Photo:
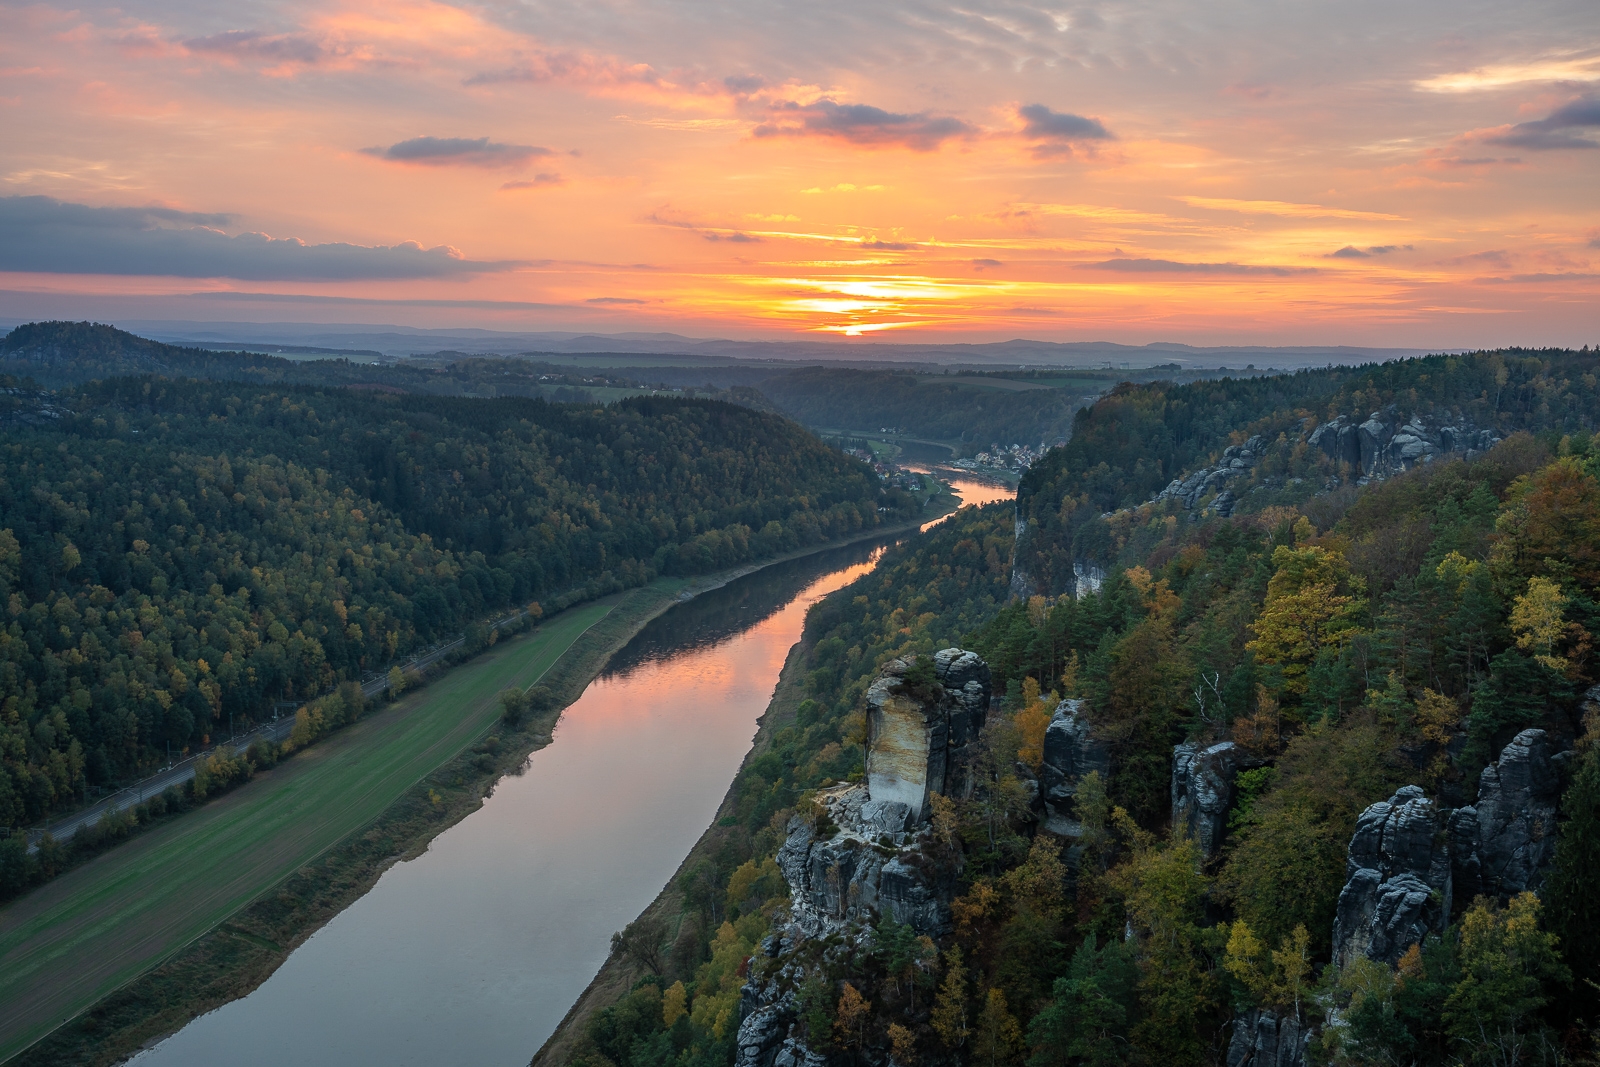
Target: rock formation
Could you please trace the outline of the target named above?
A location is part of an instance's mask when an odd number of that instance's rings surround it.
[[[1333,933],[1333,962],[1340,968],[1360,954],[1390,965],[1429,932],[1443,930],[1450,915],[1452,888],[1449,848],[1438,841],[1441,820],[1433,802],[1416,786],[1405,786],[1388,801],[1370,805],[1359,817],[1347,854],[1347,882],[1339,897]]]
[[[934,675],[939,684],[924,693],[907,684],[911,660],[892,660],[868,689],[868,748],[864,783],[821,790],[814,815],[792,817],[788,837],[775,858],[792,892],[788,923],[762,943],[763,958],[742,990],[735,1067],[822,1067],[827,1060],[792,1032],[796,1016],[794,988],[805,970],[789,954],[807,939],[834,938],[825,954],[867,944],[871,924],[883,916],[935,938],[947,930],[958,872],[941,863],[928,820],[932,793],[956,793],[966,789],[965,748],[977,737],[990,705],[990,671],[977,654],[952,647],[934,655]]]
[[[1078,838],[1082,831],[1073,805],[1079,782],[1088,772],[1097,771],[1103,779],[1109,775],[1109,749],[1105,742],[1093,739],[1082,700],[1069,699],[1060,702],[1046,731],[1043,747],[1043,760],[1038,777],[1040,796],[1046,811],[1045,829],[1060,836]]]
[[[1539,891],[1544,869],[1553,857],[1560,790],[1559,766],[1565,754],[1552,755],[1546,731],[1538,729],[1523,730],[1503,749],[1499,760],[1482,771],[1476,805],[1455,810],[1448,821],[1456,893],[1463,904],[1480,895],[1504,899],[1526,890]]]
[[[1223,742],[1202,749],[1195,743],[1179,744],[1174,750],[1171,787],[1171,807],[1174,826],[1183,828],[1198,844],[1206,861],[1214,857],[1226,833],[1228,816],[1234,804],[1235,793],[1234,778],[1240,770],[1261,766],[1264,762],[1252,756],[1232,742]]]
[[[1222,460],[1214,467],[1201,468],[1184,478],[1176,478],[1153,499],[1178,499],[1186,509],[1194,509],[1208,494],[1217,493],[1209,508],[1224,517],[1231,515],[1237,497],[1225,487],[1232,478],[1249,473],[1265,450],[1266,442],[1262,436],[1256,435],[1243,444],[1230,446],[1224,450]]]
[[[862,817],[887,831],[901,831],[924,820],[929,813],[929,797],[934,793],[951,794],[962,791],[964,780],[961,753],[974,740],[987,715],[990,701],[990,671],[982,659],[972,652],[951,648],[934,655],[935,674],[942,690],[932,701],[921,702],[916,694],[904,691],[910,660],[892,660],[867,691],[869,741],[866,762],[866,792],[870,795]]]
[[[1293,1015],[1285,1016],[1266,1010],[1255,1009],[1236,1014],[1226,1061],[1227,1067],[1303,1067],[1312,1032],[1311,1028]]]

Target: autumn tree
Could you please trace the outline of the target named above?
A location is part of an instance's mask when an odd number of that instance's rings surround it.
[[[1262,611],[1251,627],[1257,637],[1246,646],[1261,663],[1277,666],[1282,674],[1284,692],[1296,698],[1306,693],[1308,671],[1323,649],[1336,646],[1356,629],[1360,606],[1357,598],[1346,591],[1353,583],[1343,554],[1317,545],[1279,546],[1273,551],[1273,570]]]

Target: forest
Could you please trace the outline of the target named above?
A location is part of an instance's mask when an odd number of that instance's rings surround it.
[[[272,701],[299,701],[379,669],[441,638],[513,610],[550,611],[667,575],[699,574],[841,537],[916,513],[918,502],[907,493],[882,489],[872,471],[783,419],[718,401],[638,396],[603,408],[523,398],[473,399],[329,388],[178,379],[147,374],[84,382],[48,394],[11,385],[0,457],[0,752],[0,826],[21,826],[134,776],[222,729],[267,715]]]
[[[1324,389],[1332,375],[1204,384],[1220,405],[1153,434],[1181,388],[1128,388],[1078,419],[1079,434],[1032,489],[1089,494],[1093,510],[1121,505],[1097,588],[1011,597],[1011,509],[968,509],[890,554],[876,571],[818,604],[806,621],[806,701],[740,775],[715,857],[679,878],[684,920],[676,929],[627,928],[615,942],[642,974],[629,994],[590,1017],[569,1061],[577,1067],[724,1066],[739,1057],[740,992],[774,982],[798,1052],[832,1063],[1067,1065],[1094,1064],[1577,1064],[1600,1058],[1600,712],[1593,639],[1600,622],[1600,464],[1594,362],[1586,353],[1498,354],[1370,368]],[[865,687],[893,657],[925,657],[953,643],[980,653],[992,669],[995,700],[971,761],[970,791],[940,798],[915,863],[953,872],[949,924],[936,937],[885,917],[816,941],[780,941],[792,901],[776,853],[800,825],[830,834],[815,791],[862,776]],[[1340,952],[1334,940],[1364,813],[1408,786],[1441,810],[1459,810],[1501,783],[1494,762],[1529,728],[1550,738],[1557,816],[1528,830],[1544,858],[1536,892],[1459,876],[1453,896],[1422,893],[1428,931],[1384,958]],[[1218,446],[1300,420],[1412,403],[1511,431],[1481,454],[1447,457],[1363,483],[1349,473],[1314,495],[1226,515],[1146,499],[1170,477]],[[1068,827],[1046,830],[1044,744],[1059,703],[1070,698],[1109,758],[1078,782]],[[1238,754],[1219,837],[1203,844],[1174,813],[1174,755],[1223,742]],[[1444,823],[1415,847],[1440,856]]]

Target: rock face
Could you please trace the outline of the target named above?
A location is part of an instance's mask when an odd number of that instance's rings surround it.
[[[1103,779],[1108,775],[1110,763],[1108,745],[1092,737],[1089,721],[1083,711],[1083,700],[1068,699],[1058,705],[1047,728],[1043,745],[1043,760],[1038,776],[1040,796],[1046,810],[1046,829],[1061,836],[1078,837],[1082,833],[1073,804],[1079,782],[1088,772],[1097,771]]]
[[[1318,427],[1307,438],[1308,444],[1335,460],[1349,463],[1364,476],[1386,476],[1452,453],[1470,458],[1493,446],[1501,438],[1492,431],[1478,429],[1470,423],[1414,414],[1407,420],[1402,419],[1397,407],[1373,413],[1357,426],[1352,418],[1342,415]]]
[[[1405,420],[1394,405],[1370,414],[1364,422],[1343,414],[1318,426],[1304,437],[1306,443],[1337,462],[1348,463],[1359,478],[1387,477],[1443,455],[1458,454],[1470,459],[1501,440],[1493,431],[1477,429],[1472,423],[1416,414]],[[1153,500],[1177,499],[1186,510],[1193,510],[1209,498],[1208,510],[1224,517],[1231,516],[1238,502],[1235,480],[1250,473],[1270,449],[1285,446],[1257,434],[1242,444],[1226,447],[1218,463],[1172,480]],[[1288,445],[1297,443],[1292,433]]]
[[[1183,827],[1197,842],[1205,859],[1212,859],[1220,847],[1226,832],[1228,815],[1233,806],[1235,796],[1234,777],[1240,770],[1262,766],[1262,761],[1251,756],[1232,742],[1225,742],[1202,749],[1194,743],[1183,743],[1174,749],[1171,789],[1172,816],[1175,827]]]
[[[1243,444],[1230,446],[1224,450],[1221,461],[1215,466],[1200,469],[1183,478],[1176,478],[1156,496],[1155,500],[1178,499],[1190,511],[1204,498],[1213,493],[1217,494],[1211,503],[1210,509],[1225,517],[1231,514],[1236,501],[1236,496],[1225,488],[1230,480],[1251,470],[1264,452],[1267,443],[1262,436],[1256,435]]]
[[[1312,1033],[1308,1026],[1293,1015],[1281,1016],[1273,1012],[1258,1009],[1236,1014],[1226,1061],[1227,1067],[1304,1067],[1306,1052]]]
[[[990,703],[990,671],[982,659],[972,652],[952,648],[940,651],[934,656],[935,672],[943,691],[934,701],[922,703],[913,695],[900,691],[911,663],[903,658],[891,661],[867,692],[869,740],[866,763],[867,819],[890,832],[902,831],[928,817],[930,794],[959,792],[964,783],[962,754],[984,723]]]
[[[1552,756],[1547,732],[1537,729],[1523,730],[1503,749],[1499,761],[1482,771],[1476,805],[1452,812],[1449,825],[1456,893],[1465,904],[1480,895],[1505,899],[1526,890],[1539,891],[1545,869],[1552,859],[1556,838],[1555,829],[1560,793],[1559,756]]]
[[[1438,842],[1441,820],[1433,802],[1416,786],[1405,786],[1386,802],[1370,805],[1359,818],[1347,855],[1347,883],[1340,895],[1333,932],[1333,963],[1340,968],[1359,955],[1393,965],[1411,944],[1419,943],[1428,932],[1442,930],[1449,919],[1452,890],[1449,848]]]
[[[947,926],[955,874],[928,860],[930,799],[932,793],[956,794],[966,788],[965,752],[987,716],[990,702],[990,671],[977,654],[953,647],[934,654],[936,692],[923,694],[904,691],[910,660],[892,660],[868,689],[868,748],[864,784],[836,786],[816,795],[821,810],[815,818],[794,817],[776,859],[791,889],[791,933],[803,937],[823,936],[885,916],[934,936]]]
[[[792,892],[788,924],[762,942],[763,957],[742,990],[735,1067],[824,1067],[828,1057],[807,1047],[793,1032],[797,1014],[793,988],[807,968],[790,954],[807,939],[841,937],[823,952],[870,943],[869,924],[884,916],[934,938],[947,931],[958,871],[941,863],[928,820],[929,795],[965,789],[964,748],[975,739],[989,709],[991,672],[975,653],[951,647],[933,656],[938,689],[920,698],[902,687],[911,662],[893,660],[867,690],[869,733],[865,783],[823,789],[816,797],[819,810],[813,817],[793,816],[776,861]]]
[[[789,825],[790,834],[775,859],[791,889],[791,927],[804,937],[819,937],[869,923],[881,914],[932,936],[943,932],[950,919],[949,904],[955,893],[954,875],[926,862],[921,852],[927,828],[924,823],[914,832],[888,830],[872,818],[873,803],[866,787],[855,785],[825,790],[816,797],[828,815],[820,831],[816,822],[796,816]]]

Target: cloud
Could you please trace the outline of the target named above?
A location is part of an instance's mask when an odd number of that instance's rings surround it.
[[[558,174],[550,173],[540,173],[529,179],[508,181],[500,186],[501,191],[510,191],[560,186],[566,184],[566,180]]]
[[[1326,254],[1323,258],[1362,259],[1371,257],[1375,255],[1382,255],[1401,250],[1412,251],[1414,246],[1408,245],[1391,245],[1369,246],[1364,250],[1348,245],[1336,251]]]
[[[596,305],[643,305],[648,303],[648,301],[639,299],[611,297],[588,298],[584,303]]]
[[[490,310],[544,310],[587,311],[583,306],[519,301],[475,299],[429,299],[356,297],[304,294],[209,290],[187,294],[191,297],[255,303],[282,303],[395,307],[427,307]]]
[[[863,104],[839,104],[826,99],[809,104],[785,102],[774,105],[769,112],[769,120],[755,127],[752,132],[755,138],[800,137],[832,138],[867,147],[900,147],[923,152],[935,150],[948,141],[969,139],[979,132],[975,127],[952,117],[935,117],[926,112],[900,114]]]
[[[1476,279],[1478,283],[1493,284],[1541,283],[1580,280],[1588,280],[1600,278],[1600,274],[1583,272],[1563,272],[1559,273],[1545,273],[1521,274],[1504,277],[1485,277]]]
[[[763,243],[763,237],[745,232],[723,228],[717,228],[688,219],[670,217],[669,213],[671,209],[662,209],[647,216],[646,221],[659,225],[688,230],[697,234],[707,241],[744,244]]]
[[[1551,112],[1547,118],[1470,132],[1467,139],[1483,143],[1538,151],[1564,149],[1600,149],[1600,142],[1579,136],[1578,132],[1600,127],[1600,97],[1586,97],[1572,100]]]
[[[874,250],[897,251],[906,251],[919,249],[919,245],[913,243],[876,240],[858,242],[860,248]]]
[[[1033,152],[1036,157],[1071,155],[1075,147],[1086,141],[1114,140],[1115,136],[1097,119],[1055,111],[1041,104],[1031,104],[1018,107],[1016,116],[1024,122],[1021,137],[1042,143],[1035,145]]]
[[[1409,221],[1401,216],[1372,212],[1326,207],[1318,205],[1264,200],[1244,200],[1187,196],[1177,196],[1176,199],[1193,206],[1216,210],[1225,210],[1246,213],[1308,218],[1349,218],[1382,221]]]
[[[163,208],[94,207],[43,196],[0,197],[0,270],[51,273],[235,278],[253,280],[407,279],[503,271],[520,265],[512,261],[474,262],[447,246],[424,248],[414,241],[388,247],[340,243],[308,244],[296,238],[274,238],[261,232],[230,236],[214,227],[231,220],[229,215],[184,212]]]
[[[705,240],[713,242],[744,243],[762,243],[764,238],[740,231],[728,232],[719,232],[711,231],[700,233]]]
[[[976,270],[981,271],[985,269],[991,269],[1003,267],[1004,263],[998,260],[985,258],[971,260],[970,265]]]
[[[255,30],[234,30],[186,40],[181,43],[190,52],[224,55],[232,57],[307,64],[314,64],[326,58],[328,53],[318,41],[300,34],[283,34],[271,35]]]
[[[381,146],[358,149],[361,153],[391,162],[427,166],[467,166],[493,168],[518,166],[532,159],[556,155],[552,150],[538,146],[503,144],[490,141],[487,137],[477,138],[418,136],[385,147]]]
[[[1082,265],[1086,269],[1100,269],[1127,272],[1150,273],[1192,273],[1283,276],[1317,273],[1316,268],[1294,268],[1248,265],[1233,263],[1195,263],[1143,258],[1122,258]]]
[[[1435,92],[1468,92],[1538,81],[1580,81],[1600,79],[1600,57],[1593,56],[1575,59],[1565,56],[1559,56],[1518,64],[1493,65],[1462,72],[1439,75],[1415,82],[1415,88]]]

